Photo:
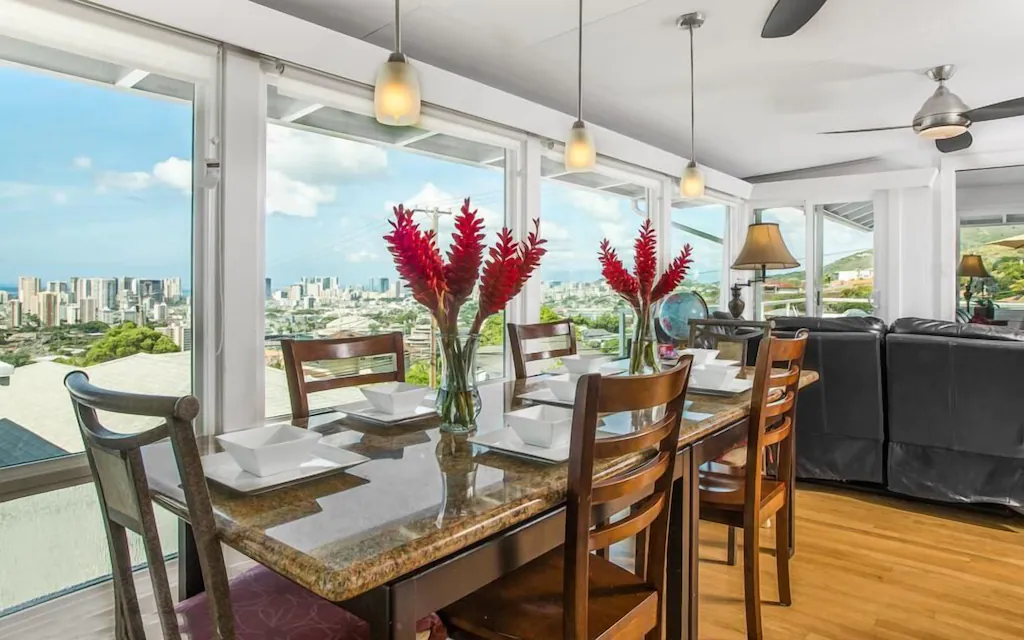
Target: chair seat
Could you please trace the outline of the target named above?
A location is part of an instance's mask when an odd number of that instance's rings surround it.
[[[559,547],[473,593],[442,611],[448,626],[471,636],[488,640],[530,639],[551,640],[563,637],[563,609],[564,547]],[[588,640],[602,640],[615,637],[640,638],[657,624],[657,592],[635,575],[594,554],[589,554],[589,575]]]
[[[699,474],[700,500],[702,506],[706,504],[715,509],[735,511],[742,512],[746,498],[745,475],[737,475],[733,473],[720,473],[701,469]],[[759,510],[763,518],[769,517],[779,510],[785,503],[785,482],[762,477],[761,482],[761,504]]]
[[[236,577],[230,582],[231,600],[238,640],[362,640],[371,637],[368,624],[354,615],[264,567],[258,566]],[[205,640],[214,638],[211,616],[209,612],[207,595],[203,593],[182,602],[176,607],[181,623],[182,636],[194,640]],[[435,613],[417,622],[417,640],[446,640],[446,630]]]

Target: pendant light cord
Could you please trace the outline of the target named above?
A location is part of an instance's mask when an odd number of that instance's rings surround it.
[[[695,157],[695,98],[694,87],[695,83],[694,76],[694,29],[691,25],[689,28],[690,42],[690,62],[691,106],[691,162],[696,162]]]
[[[395,53],[401,53],[401,23],[400,0],[395,0]]]
[[[578,121],[582,121],[583,101],[582,87],[583,77],[582,63],[583,61],[583,0],[579,0],[578,15],[578,107]]]

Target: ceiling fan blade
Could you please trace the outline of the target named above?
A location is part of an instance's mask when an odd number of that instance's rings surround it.
[[[824,4],[826,0],[779,0],[771,12],[763,28],[761,38],[777,38],[790,36],[803,27],[820,9]]]
[[[966,114],[972,122],[977,122],[1008,118],[1024,115],[1024,97],[1021,97],[970,110]]]
[[[908,129],[913,127],[910,125],[904,125],[900,126],[871,128],[847,130],[843,130],[820,132],[820,135],[844,134],[851,133],[859,133],[883,131],[893,130]]]
[[[943,153],[949,153],[966,149],[972,146],[973,138],[969,131],[962,134],[951,138],[936,140],[936,146],[939,151]]]

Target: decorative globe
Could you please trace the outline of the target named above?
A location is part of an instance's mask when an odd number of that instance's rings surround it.
[[[700,295],[691,291],[678,291],[669,295],[662,301],[658,321],[658,328],[669,338],[674,341],[685,341],[689,337],[689,319],[707,319],[709,314],[707,305]]]

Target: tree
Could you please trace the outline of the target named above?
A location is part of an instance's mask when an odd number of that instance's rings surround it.
[[[105,335],[91,346],[84,356],[75,359],[75,364],[79,366],[88,366],[141,353],[160,354],[178,352],[179,348],[170,338],[148,327],[136,325],[132,322],[126,322],[108,330]]]
[[[26,350],[22,349],[16,351],[0,354],[0,360],[17,368],[23,366],[33,363],[33,359],[31,354]]]
[[[406,383],[425,386],[430,384],[430,369],[428,360],[421,360],[412,363],[406,371]]]
[[[540,323],[548,323],[557,322],[563,318],[548,305],[542,305],[540,312]]]
[[[111,326],[101,321],[91,321],[77,325],[76,329],[86,333],[105,333]]]
[[[498,345],[502,344],[503,339],[504,319],[504,313],[502,312],[490,316],[485,320],[480,333],[480,345],[485,346]]]

